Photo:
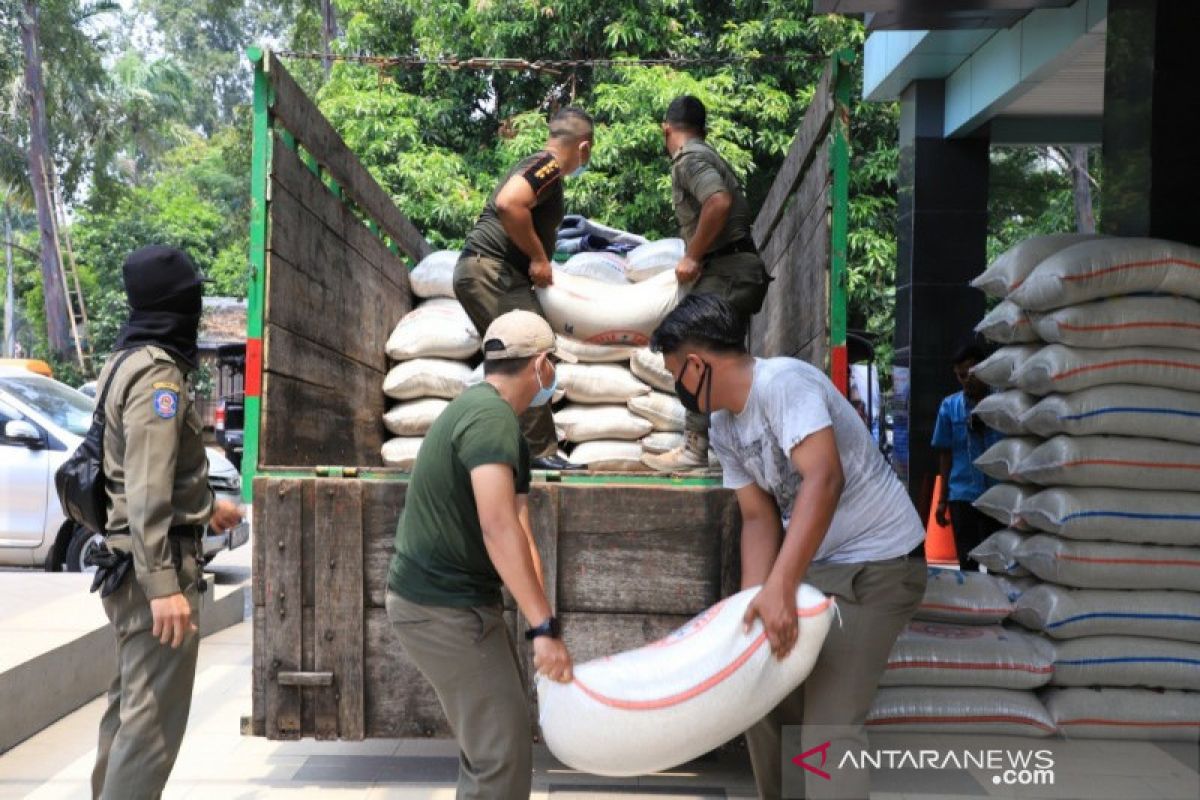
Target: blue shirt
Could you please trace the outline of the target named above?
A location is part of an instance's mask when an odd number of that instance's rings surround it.
[[[970,431],[969,416],[974,404],[969,405],[964,393],[961,391],[945,398],[940,407],[932,439],[932,448],[952,451],[952,462],[949,484],[949,500],[971,502],[975,500],[996,482],[985,475],[975,467],[973,462],[994,444],[1003,439],[1003,435],[985,426],[980,433]]]

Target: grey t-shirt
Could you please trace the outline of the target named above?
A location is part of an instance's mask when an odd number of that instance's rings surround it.
[[[924,538],[925,531],[905,489],[883,457],[859,415],[822,372],[807,363],[791,358],[757,359],[748,402],[740,415],[723,410],[712,415],[711,441],[723,467],[725,487],[736,490],[754,483],[774,496],[786,530],[802,480],[790,461],[791,451],[809,435],[833,426],[846,483],[828,532],[814,558],[814,562],[853,563],[883,560],[907,554]]]

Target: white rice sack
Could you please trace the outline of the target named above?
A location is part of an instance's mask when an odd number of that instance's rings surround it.
[[[454,399],[468,386],[472,375],[471,369],[461,362],[438,359],[416,359],[398,364],[387,373],[383,385],[383,391],[389,397],[399,400],[406,400],[427,397]]]
[[[685,434],[681,432],[655,432],[642,439],[641,444],[643,451],[648,454],[663,454],[683,445],[685,441]]]
[[[1111,348],[1139,346],[1200,349],[1200,303],[1188,298],[1167,296],[1133,296],[1111,298],[1032,315],[1033,325],[1038,336],[1044,341],[1085,348]]]
[[[1152,437],[1200,444],[1200,393],[1157,387],[1126,385],[1102,385],[1066,394],[1048,395],[1029,409],[1019,421],[1029,432],[1045,437],[1063,434],[1074,436],[1109,435]]]
[[[424,437],[398,437],[386,441],[382,447],[382,460],[386,466],[395,467],[406,470],[411,470],[415,462]]]
[[[1181,691],[1160,691],[1138,688],[1073,688],[1048,688],[1042,692],[1045,707],[1062,735],[1067,738],[1086,739],[1155,740],[1196,742],[1200,737],[1200,693]]]
[[[978,402],[971,414],[980,418],[989,428],[1009,436],[1018,436],[1029,432],[1022,423],[1023,417],[1033,406],[1037,398],[1019,390],[1014,389],[991,394]]]
[[[986,475],[1000,481],[1027,482],[1017,472],[1017,466],[1038,447],[1042,444],[1042,440],[1035,437],[1009,437],[998,442],[974,460],[973,464]]]
[[[1104,488],[1058,487],[1042,491],[1024,501],[1021,507],[1021,517],[1035,528],[1072,539],[1087,540],[1106,540],[1132,543],[1200,546],[1200,493],[1125,490]]]
[[[617,776],[641,775],[669,769],[701,756],[733,738],[763,717],[807,678],[820,651],[833,616],[833,602],[811,586],[801,585],[796,593],[800,632],[797,645],[782,662],[772,654],[760,621],[744,633],[742,617],[760,587],[750,588],[723,600],[665,638],[642,648],[575,665],[573,683],[560,684],[539,675],[537,682],[539,721],[544,740],[552,754],[569,767],[593,774]]]
[[[434,252],[423,258],[409,274],[409,281],[413,293],[419,298],[433,298],[437,297],[454,298],[453,279],[455,267],[461,255],[459,250],[441,250]]]
[[[1042,311],[1074,305],[1091,300],[1147,292],[1200,298],[1200,248],[1164,240],[1144,238],[1107,238],[1082,242],[1060,251],[1042,261],[1023,283],[1010,294],[1008,299],[1027,310]]]
[[[1003,529],[992,534],[969,552],[969,556],[987,569],[989,573],[995,573],[1017,577],[1030,575],[1029,570],[1022,566],[1017,559],[1016,551],[1029,535],[1012,529]]]
[[[999,348],[996,352],[972,368],[971,372],[981,381],[990,386],[1002,389],[1013,388],[1016,373],[1024,362],[1039,351],[1040,345],[1013,345]]]
[[[1104,384],[1132,384],[1171,388],[1200,393],[1200,351],[1192,350],[1157,348],[1084,349],[1051,344],[1020,364],[1014,379],[1020,389],[1036,395],[1045,395],[1053,392],[1069,393]]]
[[[1200,492],[1200,449],[1193,445],[1156,439],[1101,436],[1057,436],[1033,450],[1017,467],[1017,472],[1024,479],[1043,486],[1064,486],[1109,487],[1124,489],[1170,490]]]
[[[645,346],[654,330],[687,292],[688,288],[679,285],[672,272],[667,272],[636,285],[615,285],[577,276],[558,274],[551,286],[536,290],[547,319],[556,333],[570,336],[594,344],[620,344]]]
[[[1098,237],[1089,234],[1059,233],[1031,237],[1015,245],[1001,255],[979,276],[971,282],[971,286],[981,290],[989,296],[1004,299],[1026,279],[1043,260],[1068,247]]]
[[[1071,587],[1117,589],[1173,589],[1200,592],[1200,547],[1187,547],[1067,540],[1047,534],[1039,534],[1028,538],[1017,547],[1015,555],[1020,564],[1043,580]]]
[[[582,363],[624,363],[628,362],[637,348],[631,346],[619,345],[589,344],[567,336],[559,335],[557,339],[557,348],[573,355]]]
[[[993,342],[1003,344],[1037,343],[1039,337],[1025,311],[1010,301],[1002,301],[984,317],[974,330]]]
[[[686,410],[675,396],[657,392],[653,392],[647,395],[631,398],[627,404],[630,411],[649,420],[654,426],[654,431],[669,432],[683,432],[686,421]]]
[[[649,394],[652,389],[636,379],[626,367],[607,364],[563,364],[558,366],[558,383],[570,401],[582,403],[626,403],[632,398]]]
[[[930,567],[924,597],[914,615],[914,619],[961,624],[991,624],[1000,622],[1011,614],[1013,607],[991,574]]]
[[[437,298],[427,301],[403,317],[392,332],[386,344],[386,353],[390,358],[399,361],[421,358],[465,359],[478,353],[480,348],[480,335],[457,299]]]
[[[1022,576],[996,575],[996,582],[1011,602],[1015,603],[1018,598],[1025,592],[1042,583],[1032,576]]]
[[[866,719],[867,728],[883,732],[949,734],[985,734],[1045,737],[1055,733],[1054,723],[1033,691],[998,688],[905,686],[901,687],[880,687]]]
[[[423,437],[450,402],[444,399],[421,399],[395,405],[384,414],[383,421],[388,431],[399,437]]]
[[[1200,691],[1200,644],[1145,637],[1121,636],[1089,636],[1055,643],[1054,675],[1051,684],[1058,686],[1139,686]]]
[[[572,450],[570,460],[575,463],[586,465],[589,470],[600,471],[643,471],[647,469],[641,462],[643,452],[641,442],[596,440],[580,444]]]
[[[627,254],[627,264],[626,275],[629,280],[639,282],[652,278],[664,272],[672,271],[684,254],[686,248],[684,240],[679,238],[669,238],[646,243],[636,248]]]
[[[1013,620],[1032,630],[1040,630],[1057,639],[1107,635],[1138,636],[1200,642],[1200,594],[1179,591],[1074,589],[1044,583],[1025,592],[1015,601]]]
[[[633,414],[624,406],[616,405],[593,406],[569,404],[554,413],[555,423],[561,430],[565,440],[576,443],[605,439],[627,441],[638,441],[652,432],[654,426],[648,420]]]
[[[663,354],[651,351],[647,348],[640,348],[635,350],[630,360],[630,368],[634,375],[657,390],[675,395],[675,378],[665,366]]]
[[[625,284],[629,282],[626,276],[626,259],[619,254],[607,252],[581,252],[571,256],[565,263],[554,265],[555,275],[564,273],[612,284]]]
[[[1038,491],[1035,487],[1018,485],[1011,483],[1002,483],[991,487],[973,503],[974,507],[1009,528],[1028,531],[1029,527],[1022,517],[1024,503]]]
[[[966,626],[917,621],[913,621],[899,634],[890,656],[879,686],[968,686],[1016,689],[1031,689],[1047,684],[1053,671],[1054,647],[1051,642],[1039,636],[997,625],[983,626]]]

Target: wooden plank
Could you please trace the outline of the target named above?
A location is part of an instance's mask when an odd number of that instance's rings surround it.
[[[695,614],[717,601],[720,593],[720,536],[713,521],[721,518],[712,514],[724,496],[720,493],[670,488],[649,490],[623,487],[562,487],[559,525],[558,606],[561,611]]]
[[[301,481],[258,478],[255,483],[256,506],[263,505],[263,524],[257,532],[266,538],[264,581],[264,627],[266,675],[265,698],[267,737],[273,739],[298,739],[301,733],[299,688],[280,686],[276,678],[280,671],[301,671],[302,621],[301,559]]]
[[[314,556],[316,579],[314,673],[332,672],[335,683],[330,690],[317,693],[315,737],[361,740],[364,735],[363,672],[363,494],[361,484],[355,480],[321,480],[316,483],[316,508]]]
[[[754,222],[752,233],[760,248],[770,235],[797,183],[813,156],[814,146],[823,141],[829,129],[834,109],[834,98],[831,85],[832,67],[827,65],[814,92],[812,103],[807,110],[796,135]]]
[[[266,536],[251,536],[252,558],[252,583],[251,587],[252,605],[257,608],[265,605],[265,584],[264,577],[266,573],[265,554]],[[252,506],[252,531],[266,531],[265,509],[259,505],[256,498]],[[253,488],[257,491],[257,485]]]
[[[565,611],[562,615],[563,639],[575,663],[580,663],[649,644],[662,638],[691,619],[690,615],[574,613]]]
[[[821,146],[808,172],[801,178],[797,191],[778,224],[760,251],[764,262],[771,263],[795,240],[801,228],[817,213],[826,213],[831,204],[832,175],[830,171],[830,154],[828,146]]]
[[[365,731],[368,737],[402,738],[407,737],[445,737],[451,735],[443,711],[431,686],[406,656],[383,608],[367,608],[365,614],[364,669]]]
[[[266,73],[273,86],[275,96],[272,113],[304,146],[335,180],[349,197],[377,222],[393,241],[413,259],[420,260],[433,249],[407,217],[396,207],[391,198],[376,182],[338,134],[272,53],[267,53]]]
[[[550,485],[532,487],[529,498],[530,523],[536,546],[542,563],[544,588],[551,612],[557,616],[557,598],[559,559],[559,487]],[[523,640],[530,621],[514,610],[512,616],[514,624],[512,629],[522,673],[526,676],[531,712],[531,726],[536,730],[536,686],[533,678],[535,671],[533,666],[532,647]]]
[[[388,403],[381,389],[383,374],[270,323],[265,330],[265,361],[269,365],[264,374],[260,454],[262,463],[271,466],[313,466],[325,464],[363,466],[379,463],[381,446],[388,436],[381,419]]]
[[[278,683],[284,686],[313,687],[332,687],[334,683],[334,674],[330,672],[280,672],[277,676]]]
[[[367,481],[363,487],[363,513],[364,589],[366,606],[383,608],[386,602],[387,580],[388,571],[394,550],[394,541],[398,521],[403,508],[408,486],[407,482],[379,482]]]
[[[251,716],[254,735],[266,736],[266,686],[270,679],[265,655],[267,646],[265,630],[267,610],[263,605],[254,605],[252,616],[252,677]],[[262,573],[257,573],[253,580],[257,584],[262,582]]]
[[[335,237],[354,249],[405,297],[411,295],[408,267],[401,258],[389,251],[375,234],[307,168],[295,151],[285,146],[280,137],[276,134],[271,179],[272,198],[278,198],[280,192],[286,192],[321,221]]]
[[[266,320],[304,334],[311,339],[378,369],[387,367],[383,344],[387,335],[410,304],[408,298],[341,238],[322,225],[318,217],[287,191],[281,190],[274,194],[270,207],[271,219],[266,291]],[[329,195],[325,202],[336,203],[336,199]]]

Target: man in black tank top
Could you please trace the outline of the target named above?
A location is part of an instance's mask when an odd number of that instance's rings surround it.
[[[591,154],[593,127],[591,116],[577,107],[566,107],[555,113],[550,122],[550,135],[544,148],[521,161],[507,173],[489,199],[472,230],[468,234],[454,274],[455,294],[481,335],[496,317],[513,310],[527,310],[546,317],[533,288],[549,286],[554,279],[551,264],[557,231],[565,213],[562,182],[564,175],[578,175],[586,166]],[[533,468],[557,470],[579,468],[557,456],[557,437],[549,404],[527,410],[520,418],[522,431],[529,444]]]

